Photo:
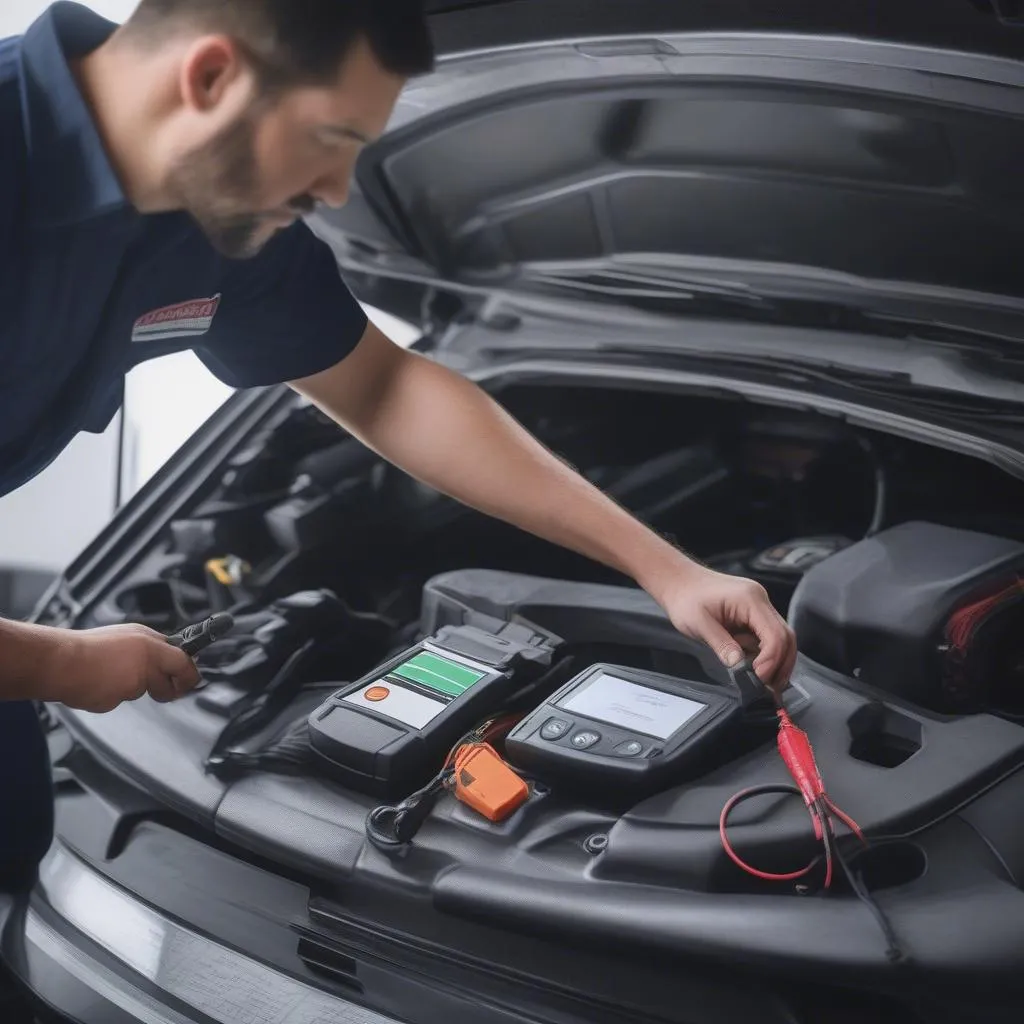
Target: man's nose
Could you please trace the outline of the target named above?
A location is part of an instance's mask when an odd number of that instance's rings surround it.
[[[333,208],[339,208],[345,205],[349,197],[351,173],[347,171],[336,175],[325,176],[317,183],[312,192],[319,202]]]

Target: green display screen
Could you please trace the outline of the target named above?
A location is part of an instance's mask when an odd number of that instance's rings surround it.
[[[485,673],[427,652],[422,652],[391,671],[391,675],[410,680],[435,691],[454,697],[458,697],[485,677]]]

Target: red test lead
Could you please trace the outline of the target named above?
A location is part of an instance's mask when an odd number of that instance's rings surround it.
[[[832,885],[835,839],[830,812],[840,820],[863,842],[865,837],[856,822],[837,807],[828,795],[807,734],[793,723],[786,709],[780,706],[777,711],[779,722],[777,745],[781,757],[808,809],[816,838],[824,843],[825,863],[825,877],[823,886],[826,890]],[[781,874],[765,872],[751,867],[736,854],[728,840],[726,828],[729,815],[740,802],[757,795],[795,792],[790,786],[758,786],[737,794],[726,803],[720,818],[720,834],[726,853],[734,863],[753,876],[770,881],[789,881],[804,877],[814,869],[816,861],[798,871]]]
[[[865,842],[863,834],[856,822],[836,806],[828,795],[807,734],[793,723],[787,711],[782,707],[777,712],[780,724],[777,740],[779,752],[790,774],[800,791],[811,814],[817,839],[823,839],[825,830],[830,824],[827,811],[831,812],[845,824],[861,841]]]
[[[754,868],[742,860],[732,848],[727,835],[728,816],[740,802],[758,795],[779,794],[801,795],[807,807],[816,837],[824,846],[825,873],[822,888],[827,891],[832,885],[835,862],[840,864],[855,894],[869,907],[886,936],[889,960],[897,961],[903,957],[889,923],[859,877],[851,870],[839,849],[832,822],[833,814],[866,846],[866,840],[861,829],[852,818],[836,806],[828,794],[807,733],[794,724],[787,710],[780,704],[777,710],[779,725],[777,736],[778,751],[796,786],[773,784],[753,787],[736,794],[725,805],[720,815],[719,830],[724,850],[731,860],[748,874],[766,881],[793,881],[811,873],[818,864],[817,858],[804,868],[788,873],[771,873]]]

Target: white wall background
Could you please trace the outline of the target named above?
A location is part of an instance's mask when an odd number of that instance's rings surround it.
[[[21,33],[49,4],[43,0],[0,0],[0,37]],[[136,0],[85,0],[85,4],[104,16],[116,21],[122,21],[129,15],[136,5]]]
[[[0,565],[59,570],[72,560],[108,521],[114,510],[118,481],[118,443],[123,415],[125,436],[123,497],[130,497],[231,394],[190,352],[149,362],[133,371],[127,380],[124,410],[104,436],[81,434],[45,472],[13,494],[0,498]],[[48,6],[47,0],[0,0],[0,38],[22,33]],[[416,329],[374,309],[366,310],[375,322],[396,341],[405,344],[415,339]],[[85,0],[86,5],[113,21],[122,22],[134,8],[137,0]]]

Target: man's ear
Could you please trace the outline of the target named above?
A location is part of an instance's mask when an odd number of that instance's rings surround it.
[[[180,70],[180,89],[183,104],[197,113],[208,113],[227,102],[232,102],[232,95],[238,93],[247,93],[251,84],[251,74],[237,46],[231,38],[223,35],[211,35],[198,38],[186,51]]]

